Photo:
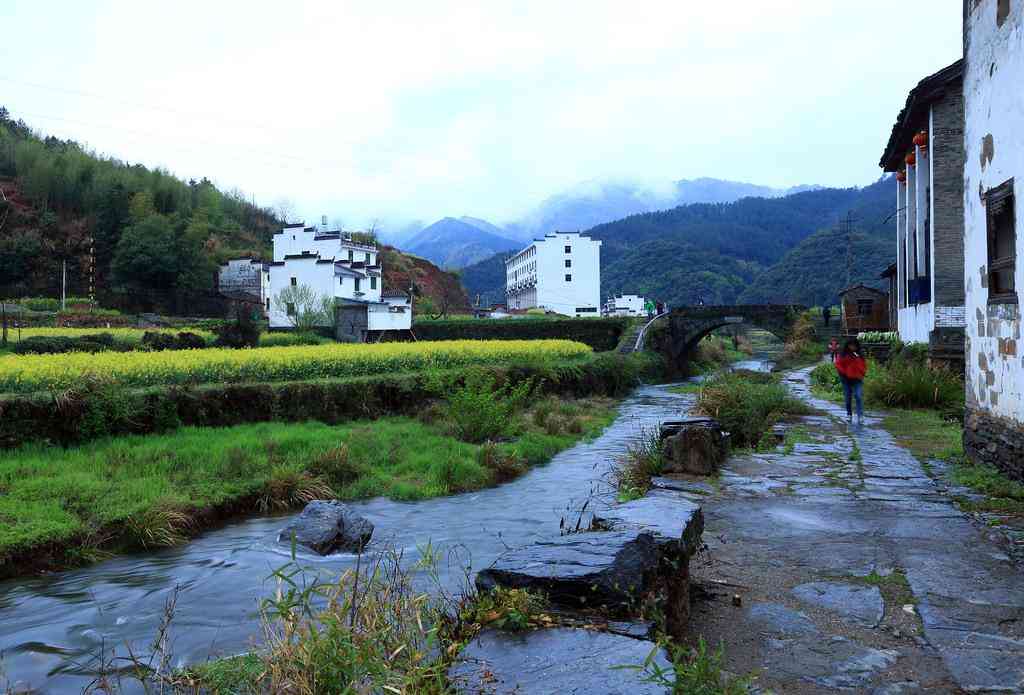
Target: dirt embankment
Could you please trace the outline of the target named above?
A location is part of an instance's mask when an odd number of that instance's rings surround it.
[[[439,312],[446,304],[449,313],[464,313],[470,311],[470,302],[466,291],[456,274],[443,271],[431,262],[409,254],[404,253],[393,247],[383,246],[381,250],[381,260],[383,264],[384,289],[408,292],[410,287],[415,286],[418,290],[418,297],[429,297]]]

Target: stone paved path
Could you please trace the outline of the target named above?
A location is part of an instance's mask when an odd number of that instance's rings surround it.
[[[690,626],[713,644],[724,641],[732,670],[757,673],[761,690],[785,693],[848,691],[885,694],[928,692],[1024,692],[1024,573],[972,519],[963,514],[909,452],[896,445],[871,413],[862,427],[847,426],[842,408],[810,396],[807,369],[788,376],[787,385],[825,414],[803,419],[808,442],[794,445],[793,451],[732,457],[723,472],[715,493],[694,489],[704,508],[706,553],[694,563],[694,580],[707,588],[709,594],[696,603]]]

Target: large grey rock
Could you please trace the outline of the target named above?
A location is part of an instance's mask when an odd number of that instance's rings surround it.
[[[884,602],[878,587],[847,584],[838,582],[821,581],[798,585],[791,591],[797,598],[805,603],[827,609],[856,623],[868,627],[876,627],[881,621],[884,615]]]
[[[656,580],[660,553],[653,535],[648,532],[626,531],[611,531],[571,534],[502,553],[491,567],[478,572],[475,583],[480,590],[489,590],[497,586],[527,589],[544,593],[555,603],[574,606],[610,606],[619,607],[631,605],[637,597],[651,588]]]
[[[280,542],[291,543],[293,538],[297,544],[307,548],[321,555],[325,555],[337,552],[360,552],[371,539],[374,528],[372,523],[357,514],[341,502],[320,500],[311,502],[280,533],[278,538]]]
[[[728,456],[728,440],[717,421],[710,418],[695,418],[677,423],[671,423],[672,427],[662,429],[664,451],[666,459],[665,473],[684,473],[696,475],[714,475]]]
[[[746,613],[750,621],[761,628],[767,634],[786,637],[797,636],[815,635],[819,632],[812,621],[804,614],[776,603],[761,603],[752,605]]]
[[[643,671],[622,666],[642,666],[648,656],[655,652],[653,662],[663,670],[672,668],[664,652],[651,642],[619,635],[575,628],[556,628],[514,633],[486,630],[466,646],[448,673],[449,679],[462,693],[497,695],[557,694],[574,695],[649,695],[669,693],[671,688],[648,682]]]
[[[666,489],[654,490],[644,497],[594,512],[594,522],[600,527],[615,530],[642,530],[652,533],[663,552],[690,556],[699,549],[704,526],[704,521],[701,506],[681,495]]]

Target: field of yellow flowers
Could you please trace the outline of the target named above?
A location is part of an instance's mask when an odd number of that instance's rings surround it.
[[[512,363],[541,358],[563,359],[583,356],[592,352],[587,345],[569,340],[533,340],[479,341],[467,340],[411,343],[343,344],[279,347],[238,350],[216,348],[178,351],[110,353],[73,353],[50,355],[8,355],[0,357],[0,393],[25,393],[73,388],[86,376],[93,375],[130,387],[236,382],[262,382],[346,377],[412,371],[428,368],[448,368],[479,364]]]

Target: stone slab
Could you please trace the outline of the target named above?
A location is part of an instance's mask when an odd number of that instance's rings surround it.
[[[643,671],[622,666],[641,666],[654,651],[654,662],[663,669],[671,667],[665,653],[651,642],[624,636],[575,628],[555,628],[515,633],[486,630],[466,646],[448,674],[460,692],[469,694],[508,695],[548,694],[581,695],[661,695],[672,692],[670,688],[646,682]]]
[[[867,586],[825,581],[797,585],[791,593],[802,602],[828,610],[865,627],[877,627],[884,615],[884,601],[877,586]]]
[[[699,548],[704,526],[704,521],[701,506],[680,495],[673,495],[661,490],[663,494],[649,495],[642,498],[614,506],[594,513],[594,520],[600,526],[615,530],[642,530],[652,533],[659,545],[674,544],[681,544],[681,550],[689,556]]]

